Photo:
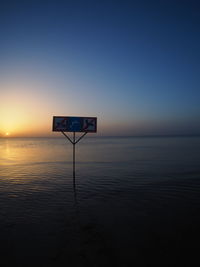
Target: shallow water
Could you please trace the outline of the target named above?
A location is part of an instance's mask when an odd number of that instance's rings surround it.
[[[74,182],[72,175],[72,146],[65,138],[9,138],[0,140],[0,218],[2,262],[2,266],[16,263],[28,266],[61,266],[65,265],[74,266],[120,266],[157,264],[169,266],[181,262],[191,264],[198,260],[199,227],[200,219],[199,211],[200,203],[200,137],[124,138],[107,138],[85,138],[76,146],[76,177]]]

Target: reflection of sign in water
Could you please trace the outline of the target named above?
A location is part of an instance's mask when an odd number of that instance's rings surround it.
[[[53,119],[53,131],[70,132],[96,132],[97,130],[97,118],[95,117],[62,117],[54,116]]]

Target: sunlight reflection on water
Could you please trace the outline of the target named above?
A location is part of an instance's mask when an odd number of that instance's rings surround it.
[[[80,250],[83,246],[78,237],[85,239],[89,238],[93,240],[87,241],[91,246],[112,247],[122,259],[132,260],[130,247],[135,247],[135,260],[137,260],[143,248],[141,243],[137,248],[138,242],[153,244],[154,240],[152,234],[166,237],[168,233],[171,239],[182,219],[187,222],[193,221],[193,227],[198,224],[196,212],[200,203],[199,194],[200,178],[200,138],[85,138],[76,148],[76,195],[73,187],[72,170],[72,146],[64,139],[36,138],[0,139],[0,186],[1,220],[0,227],[5,231],[1,237],[5,251],[12,249],[15,262],[24,262],[35,254],[35,263],[39,259],[50,264],[52,255],[63,255],[63,247],[71,252],[79,255],[79,251],[73,244],[75,239]],[[165,221],[173,226],[170,232],[162,230],[166,227]],[[21,249],[25,251],[28,256],[22,256]],[[39,253],[42,248],[44,253]],[[84,250],[88,247],[84,244]],[[159,251],[160,255],[165,252]],[[162,246],[166,249],[164,242]]]

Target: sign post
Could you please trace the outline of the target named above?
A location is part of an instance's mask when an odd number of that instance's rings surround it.
[[[73,179],[75,176],[75,132],[73,132]]]
[[[53,126],[52,131],[59,132],[60,132],[70,141],[73,146],[73,177],[75,180],[75,145],[88,133],[96,133],[97,131],[97,118],[95,117],[73,117],[57,116],[53,116]],[[70,137],[64,132],[73,132],[73,138],[71,141]],[[75,137],[76,132],[82,133],[83,131],[83,135],[81,135],[76,141],[76,135]]]

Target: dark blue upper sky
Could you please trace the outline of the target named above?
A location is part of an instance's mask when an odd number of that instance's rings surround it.
[[[0,48],[1,70],[1,78],[6,85],[11,82],[12,86],[2,87],[1,92],[10,94],[18,89],[21,94],[19,87],[13,85],[22,82],[32,85],[36,81],[44,85],[43,89],[40,88],[41,99],[45,102],[51,103],[49,110],[49,115],[90,115],[99,117],[102,133],[111,134],[117,133],[122,134],[200,134],[200,35],[200,1],[168,0],[156,1],[29,1],[2,1],[0,19],[1,39]],[[31,88],[27,86],[27,91],[32,91],[33,96],[38,89]],[[32,101],[30,95],[25,101]]]

